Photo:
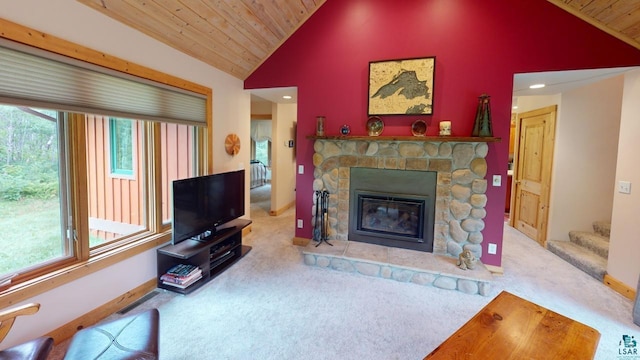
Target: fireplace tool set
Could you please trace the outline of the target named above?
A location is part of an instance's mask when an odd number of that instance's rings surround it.
[[[327,241],[328,235],[328,206],[329,192],[326,190],[318,190],[314,192],[315,196],[315,201],[316,205],[315,210],[315,216],[314,214],[315,221],[313,233],[313,240],[318,242],[316,245],[316,247],[320,245],[323,241],[332,247],[333,245]]]

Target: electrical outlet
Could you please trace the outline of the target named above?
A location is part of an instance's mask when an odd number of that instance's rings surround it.
[[[501,175],[493,175],[493,181],[492,185],[495,187],[497,187],[501,186]]]
[[[497,244],[493,243],[489,243],[488,246],[488,250],[487,250],[489,254],[496,254],[497,252]]]
[[[631,182],[627,181],[619,181],[618,184],[618,190],[620,193],[629,194],[631,193]]]
[[[303,228],[303,220],[301,219],[297,219],[297,228]]]
[[[299,165],[298,168],[298,174],[304,174],[304,165]]]

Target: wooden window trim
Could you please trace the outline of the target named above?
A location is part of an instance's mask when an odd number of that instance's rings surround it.
[[[166,243],[171,240],[171,233],[169,231],[159,234],[155,234],[140,240],[118,248],[87,260],[73,262],[60,268],[50,269],[45,274],[20,283],[2,292],[0,296],[0,309],[54,289],[62,285],[86,276]]]
[[[206,117],[207,130],[203,140],[199,162],[203,169],[210,173],[213,168],[211,157],[205,156],[212,148],[212,141],[207,141],[213,135],[212,124],[212,90],[204,86],[127,61],[12,22],[5,19],[0,18],[1,37],[13,41],[132,75],[205,95],[207,104]],[[171,237],[170,231],[163,231],[89,258],[89,249],[76,242],[76,257],[68,266],[44,268],[40,275],[4,289],[0,288],[0,308],[25,300],[105,268],[136,255],[148,251],[169,241]],[[86,197],[82,192],[86,187],[86,180],[81,176],[72,176],[70,189],[75,199]],[[73,207],[75,227],[78,231],[88,231],[88,219],[83,218],[77,207]],[[85,153],[73,145],[69,150],[73,161],[80,162],[84,161]],[[162,223],[162,219],[156,216],[154,221]],[[83,131],[74,126],[74,131]]]

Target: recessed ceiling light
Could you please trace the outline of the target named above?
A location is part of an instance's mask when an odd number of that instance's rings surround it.
[[[289,100],[287,99],[292,99],[292,96],[286,95],[285,95],[281,98],[285,99]]]
[[[531,89],[537,89],[544,88],[545,86],[545,84],[535,84],[528,87]]]

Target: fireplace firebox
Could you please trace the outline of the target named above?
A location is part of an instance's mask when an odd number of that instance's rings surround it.
[[[350,191],[349,240],[364,242],[380,245],[404,248],[429,252],[433,252],[434,204],[436,185],[436,173],[432,172],[363,168],[352,168],[350,176]]]
[[[357,231],[379,233],[396,238],[411,239],[421,242],[423,233],[424,217],[424,208],[427,198],[405,195],[401,197],[393,196],[382,193],[372,193],[357,191],[357,211],[358,215],[357,220]]]

